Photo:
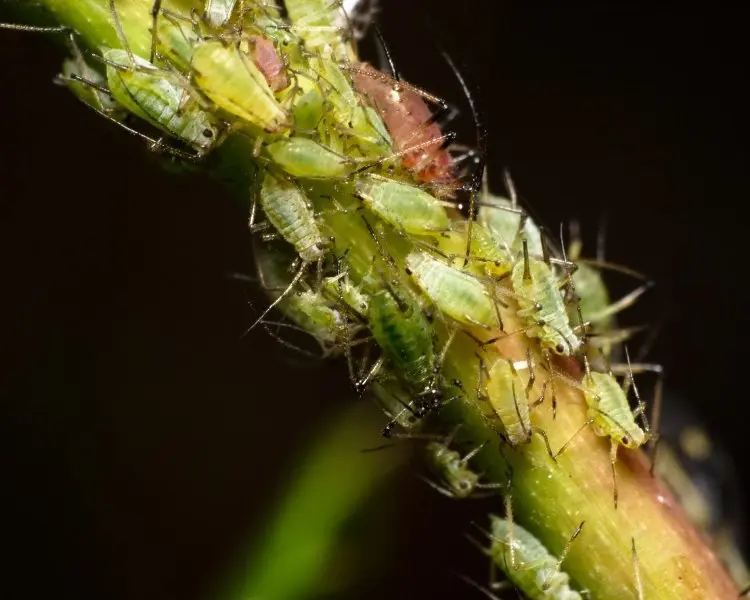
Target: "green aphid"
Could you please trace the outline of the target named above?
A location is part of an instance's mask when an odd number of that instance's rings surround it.
[[[503,428],[504,436],[512,447],[530,442],[534,433],[543,438],[548,453],[553,461],[557,459],[551,449],[546,432],[532,424],[531,409],[543,401],[546,389],[546,384],[539,398],[530,403],[529,395],[534,383],[533,364],[530,363],[532,353],[528,352],[526,362],[515,363],[499,357],[487,370],[484,390],[495,415],[499,418]]]
[[[107,82],[113,98],[121,105],[134,114],[189,146],[201,156],[215,147],[219,140],[221,128],[219,123],[212,113],[202,109],[199,103],[191,95],[191,90],[175,74],[156,67],[144,59],[130,54],[126,50],[113,49],[104,52],[104,57],[107,62]],[[131,56],[136,64],[129,63]]]
[[[260,204],[268,220],[285,240],[294,247],[302,260],[307,263],[315,262],[323,258],[324,240],[318,225],[312,208],[305,194],[298,185],[281,177],[276,177],[266,172],[262,184],[259,196]]]
[[[377,292],[371,296],[368,308],[368,321],[371,332],[386,358],[410,393],[427,396],[433,393],[436,374],[436,360],[432,327],[416,299],[405,289],[400,291],[397,298],[395,292],[385,289]]]
[[[451,266],[421,251],[414,251],[406,258],[407,272],[440,312],[466,326],[477,326],[492,330],[500,325],[500,320],[496,301],[492,297],[485,284],[475,276]]]
[[[450,220],[441,202],[425,191],[418,187],[376,175],[362,175],[357,178],[355,186],[357,195],[368,210],[390,225],[403,232],[414,235],[435,235],[450,230]]]
[[[458,451],[449,449],[452,437],[445,441],[431,441],[426,444],[425,450],[429,461],[433,468],[440,476],[444,485],[440,485],[427,481],[435,490],[448,497],[456,499],[464,499],[472,496],[479,497],[478,491],[499,489],[503,484],[481,483],[481,475],[471,469],[469,463],[474,456],[481,450],[484,444],[475,448],[463,457]]]
[[[513,268],[511,275],[513,290],[517,295],[518,308],[517,315],[523,322],[526,334],[531,337],[538,338],[543,348],[558,355],[567,356],[575,355],[581,346],[581,340],[572,329],[560,289],[560,285],[551,268],[546,262],[529,256],[527,240],[523,239],[523,257]]]
[[[557,558],[532,534],[511,520],[490,515],[491,529],[489,536],[491,540],[491,546],[488,552],[494,563],[522,593],[531,600],[582,600],[582,595],[571,587],[569,574],[561,570],[561,565],[570,547],[583,528],[583,522],[568,542],[561,557]]]

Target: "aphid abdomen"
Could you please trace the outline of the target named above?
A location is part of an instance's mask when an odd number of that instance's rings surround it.
[[[359,177],[356,183],[356,192],[368,209],[383,220],[409,234],[420,235],[434,234],[449,229],[450,221],[442,205],[434,197],[417,187],[379,176],[367,175]]]
[[[594,420],[595,429],[598,434],[612,438],[613,442],[631,448],[637,448],[646,442],[646,435],[636,422],[629,405],[627,397],[614,376],[608,374],[596,372],[591,372],[584,377],[582,384],[585,390],[584,394],[589,410],[589,417]]]
[[[292,176],[303,178],[320,179],[328,179],[341,178],[349,174],[352,169],[352,162],[322,145],[310,139],[301,137],[292,137],[271,143],[266,147],[266,151],[276,164]]]
[[[219,40],[205,40],[196,44],[193,53],[192,64],[195,74],[195,79],[201,89],[218,107],[235,116],[268,132],[282,133],[291,127],[290,117],[276,99],[263,74],[249,57],[236,45],[226,46]]]
[[[527,325],[527,335],[538,338],[544,347],[558,354],[568,356],[575,354],[582,342],[571,328],[564,303],[555,278],[550,268],[543,261],[529,257],[528,264],[528,273],[526,273],[525,261],[521,260],[516,263],[511,274],[511,279],[514,291],[520,295],[518,302],[519,306],[518,315]]]
[[[497,313],[493,302],[486,288],[476,277],[452,267],[420,251],[415,251],[408,255],[406,260],[409,273],[423,291],[441,312],[460,323],[469,326],[480,326],[490,329],[498,326]]]
[[[295,184],[273,176],[267,173],[264,179],[260,194],[260,203],[268,219],[286,241],[294,246],[304,262],[313,262],[319,260],[322,256],[323,238],[317,225],[314,214],[303,192]]]
[[[433,377],[435,362],[432,331],[429,323],[416,302],[412,302],[404,309],[388,291],[381,291],[372,296],[369,304],[368,319],[373,337],[396,369],[401,372],[404,381],[412,391],[418,394],[428,388]]]
[[[513,584],[532,600],[581,600],[581,595],[570,587],[569,576],[563,571],[557,570],[557,560],[541,542],[529,532],[516,523],[510,524],[508,520],[490,514],[492,542],[490,552],[494,562],[507,576]],[[515,560],[515,567],[512,563],[511,543]]]
[[[498,359],[489,369],[486,391],[491,405],[502,424],[509,442],[514,445],[529,441],[531,433],[531,424],[529,407],[525,392],[527,382],[512,367],[505,359]]]

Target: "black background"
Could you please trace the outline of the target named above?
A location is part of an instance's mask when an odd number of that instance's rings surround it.
[[[355,401],[340,364],[310,364],[284,353],[260,332],[240,342],[239,335],[253,319],[242,288],[224,278],[228,270],[249,272],[252,265],[245,213],[237,201],[203,177],[178,178],[164,172],[139,142],[103,122],[52,81],[62,59],[59,49],[34,35],[0,32],[2,151],[0,242],[2,289],[2,402],[6,466],[0,484],[11,501],[4,544],[13,557],[3,585],[21,584],[21,598],[53,593],[55,597],[202,598],[253,527],[261,525],[307,432],[341,403]],[[423,26],[425,15],[449,37],[447,47],[475,88],[488,126],[490,180],[499,191],[501,167],[509,166],[521,191],[554,232],[561,221],[581,217],[591,251],[600,215],[608,216],[607,257],[648,273],[659,283],[659,292],[633,310],[631,322],[666,322],[649,358],[666,366],[671,394],[684,398],[738,463],[737,484],[748,477],[747,450],[747,238],[746,63],[739,10],[684,3],[663,7],[585,1],[552,8],[531,2],[399,2],[383,0],[382,27],[403,76],[465,109],[457,127],[466,143],[473,143],[472,124],[459,88]],[[459,505],[432,493],[408,472],[389,495],[399,505],[391,523],[397,534],[391,570],[352,598],[480,597],[449,573],[452,569],[484,578],[484,562],[462,536],[471,517],[480,518],[487,505]]]

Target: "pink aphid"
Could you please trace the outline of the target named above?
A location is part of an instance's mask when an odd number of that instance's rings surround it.
[[[454,162],[449,153],[442,147],[443,135],[438,125],[430,120],[433,114],[420,94],[367,64],[363,63],[352,71],[355,88],[367,98],[380,115],[393,139],[398,152],[414,148],[404,154],[402,160],[405,167],[415,172],[420,181],[450,184],[455,180]]]
[[[289,80],[286,73],[284,63],[276,49],[271,41],[261,36],[254,35],[249,37],[251,48],[251,56],[255,64],[264,76],[269,85],[274,92],[279,91],[285,88],[289,85]]]

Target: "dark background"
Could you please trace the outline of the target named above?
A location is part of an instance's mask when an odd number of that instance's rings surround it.
[[[246,532],[262,524],[305,436],[340,404],[356,401],[340,365],[308,363],[286,353],[259,331],[241,341],[239,335],[253,318],[242,287],[224,278],[228,270],[249,272],[252,265],[245,213],[237,201],[203,177],[177,178],[165,172],[137,141],[106,124],[51,81],[63,59],[60,50],[37,36],[0,32],[2,143],[0,266],[3,285],[2,368],[3,456],[9,460],[0,483],[10,502],[3,544],[13,556],[3,585],[22,585],[22,597],[41,597],[202,598],[246,541]],[[499,192],[501,167],[509,166],[521,191],[554,232],[561,221],[581,217],[591,252],[600,215],[608,216],[607,257],[648,273],[660,284],[657,292],[633,310],[630,323],[665,321],[649,359],[665,364],[672,402],[686,401],[739,464],[735,484],[747,479],[747,300],[747,240],[746,59],[739,11],[683,2],[673,8],[584,1],[554,8],[526,2],[399,2],[383,0],[382,27],[403,76],[465,109],[457,127],[466,143],[473,144],[472,124],[459,88],[423,26],[425,15],[449,37],[448,50],[465,68],[488,124],[490,182]],[[390,490],[388,499],[399,506],[391,522],[398,542],[389,571],[351,598],[480,597],[449,573],[452,569],[484,578],[485,562],[462,538],[471,517],[480,518],[487,505],[454,503],[431,492],[409,472]],[[632,282],[616,280],[624,292]]]

